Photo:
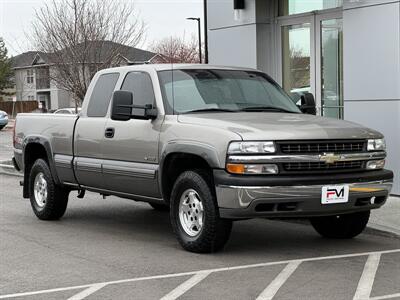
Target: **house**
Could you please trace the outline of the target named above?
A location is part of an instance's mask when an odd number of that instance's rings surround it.
[[[15,89],[17,101],[38,101],[41,107],[50,110],[74,106],[74,102],[69,92],[57,86],[56,82],[52,78],[56,71],[54,65],[58,55],[63,55],[67,50],[62,50],[55,53],[46,53],[38,51],[28,51],[12,58],[13,66],[15,73]],[[132,64],[160,63],[164,62],[163,57],[155,53],[148,51],[115,43],[110,41],[92,41],[88,49],[87,45],[80,44],[74,48],[74,51],[83,51],[84,47],[90,51],[87,55],[88,59],[85,63],[88,65],[88,73],[92,74],[106,65],[118,66]],[[110,51],[116,48],[117,44],[119,52],[110,63],[104,65],[104,61],[109,55]]]

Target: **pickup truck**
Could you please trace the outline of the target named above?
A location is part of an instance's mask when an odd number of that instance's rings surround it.
[[[169,210],[172,227],[181,246],[188,251],[206,253],[222,249],[230,236],[233,221],[254,218],[307,218],[320,235],[330,238],[353,238],[365,229],[372,209],[380,208],[385,202],[393,185],[393,172],[384,169],[386,153],[384,137],[381,133],[351,122],[316,116],[316,105],[312,94],[304,94],[298,106],[269,75],[256,70],[205,65],[136,65],[101,70],[93,78],[84,99],[82,109],[78,115],[54,114],[21,114],[17,116],[14,137],[15,167],[24,171],[23,197],[29,198],[34,213],[40,220],[52,220],[62,218],[67,206],[69,193],[75,189],[81,199],[87,191],[147,202],[156,210]]]

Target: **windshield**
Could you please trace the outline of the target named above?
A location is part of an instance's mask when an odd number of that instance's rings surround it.
[[[164,102],[165,109],[167,114],[177,114],[204,111],[217,112],[224,111],[228,112],[247,111],[263,111],[300,113],[298,108],[284,91],[271,79],[266,75],[262,73],[254,71],[232,70],[206,69],[182,69],[176,70],[159,71],[159,75]]]

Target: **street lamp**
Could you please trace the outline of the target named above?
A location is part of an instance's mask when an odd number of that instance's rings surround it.
[[[199,50],[199,59],[200,65],[202,62],[202,53],[201,36],[201,25],[200,18],[190,17],[185,19],[190,20],[197,21],[198,23],[198,34]]]

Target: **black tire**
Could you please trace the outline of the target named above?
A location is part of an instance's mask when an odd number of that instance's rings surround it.
[[[205,172],[197,170],[198,171],[186,171],[179,176],[174,185],[171,196],[170,205],[170,217],[172,226],[175,234],[181,246],[188,251],[198,253],[208,253],[215,252],[222,249],[228,240],[232,229],[232,220],[220,219],[214,190],[212,186],[210,177]],[[204,220],[201,229],[196,236],[192,236],[185,232],[180,220],[179,213],[180,200],[183,194],[189,190],[193,190],[198,195],[202,205]]]
[[[67,209],[69,190],[63,188],[56,185],[53,179],[48,165],[46,161],[42,159],[37,159],[33,165],[30,172],[29,183],[30,200],[32,208],[36,216],[41,220],[56,220],[62,217]],[[35,180],[38,176],[43,178],[46,182],[46,187],[43,187],[43,191],[47,192],[47,196],[45,200],[41,205],[38,204],[40,201],[36,199],[34,190],[35,186]]]
[[[327,238],[342,239],[349,239],[354,237],[358,235],[363,232],[366,227],[369,220],[370,215],[370,211],[364,211],[355,213],[332,216],[319,217],[311,218],[310,221],[315,230],[322,236]]]
[[[152,203],[148,203],[154,210],[159,211],[169,211],[169,206],[166,204]]]
[[[4,125],[0,126],[0,132],[5,126],[6,125],[3,126]]]

